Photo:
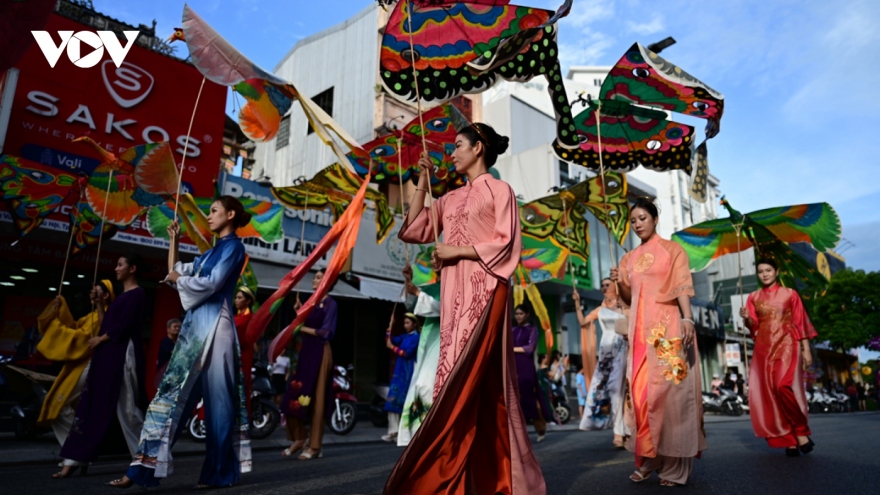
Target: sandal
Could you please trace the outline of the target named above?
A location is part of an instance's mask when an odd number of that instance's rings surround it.
[[[675,482],[670,481],[661,479],[660,482],[660,486],[669,487],[680,486],[680,484]]]
[[[57,472],[52,475],[52,479],[63,479],[68,478],[74,475],[76,471],[81,469],[81,476],[87,476],[88,466],[86,465],[84,466],[63,466],[61,471]],[[65,475],[63,467],[68,467],[70,468]]]
[[[299,455],[298,460],[311,460],[317,458],[322,458],[322,451],[320,450],[313,452],[312,453],[310,449],[305,451]]]
[[[810,437],[806,437],[808,438],[808,443],[801,445],[798,446],[798,449],[804,454],[808,454],[812,451],[815,446],[815,444]]]
[[[630,480],[636,483],[640,483],[649,479],[652,473],[651,472],[645,473],[639,470],[635,470],[629,477]]]
[[[116,488],[125,489],[129,488],[134,485],[134,481],[126,477],[113,480],[104,484],[104,485]]]
[[[305,443],[300,447],[295,449],[290,447],[286,449],[284,449],[281,453],[282,457],[293,457],[304,450],[306,447]]]

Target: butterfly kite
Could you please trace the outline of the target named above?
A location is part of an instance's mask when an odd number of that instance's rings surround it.
[[[763,209],[745,215],[734,209],[723,197],[720,202],[729,212],[730,218],[712,220],[700,223],[673,234],[672,239],[680,244],[688,254],[691,270],[698,271],[703,269],[713,260],[723,255],[738,252],[754,246],[758,257],[774,258],[779,265],[781,283],[787,287],[795,288],[797,284],[806,285],[817,289],[827,286],[827,280],[800,256],[793,252],[787,243],[800,242],[810,243],[816,250],[824,252],[836,246],[841,237],[841,226],[839,218],[834,209],[827,203],[816,203]]]
[[[588,211],[594,214],[621,244],[629,232],[629,207],[626,197],[628,188],[625,175],[614,172],[606,172],[604,189],[602,179],[598,176],[594,177],[551,195],[531,202],[520,207],[520,214],[523,236],[539,240],[551,239],[554,245],[559,246],[586,262],[589,256],[589,235],[588,222],[585,217]],[[607,199],[603,201],[603,193]]]
[[[556,117],[558,142],[565,148],[572,149],[578,145],[564,86],[558,55],[556,22],[569,13],[573,0],[567,0],[556,12],[509,4],[507,0],[482,0],[462,1],[440,0],[400,0],[390,15],[382,37],[379,71],[383,86],[392,96],[405,101],[445,102],[463,94],[479,93],[491,87],[501,78],[509,81],[524,82],[543,74],[546,78]]]
[[[334,221],[338,221],[357,193],[362,181],[344,167],[336,163],[321,170],[311,180],[305,181],[293,186],[272,188],[272,193],[279,202],[288,208],[297,209],[310,209],[323,211],[329,206],[334,216]],[[386,196],[374,189],[368,187],[365,194],[366,199],[373,202],[376,207],[377,243],[383,242],[391,230],[395,222],[393,214],[389,208]]]
[[[432,109],[424,113],[421,120],[417,118],[409,123],[402,129],[376,139],[349,153],[348,158],[358,175],[365,178],[369,171],[374,182],[396,184],[410,180],[418,176],[418,162],[422,152],[427,151],[435,166],[435,170],[431,175],[431,188],[433,196],[438,197],[465,184],[465,178],[457,173],[451,160],[455,139],[459,131],[470,124],[452,104],[448,103]],[[423,146],[422,136],[427,147]],[[420,123],[424,121],[424,129]]]
[[[639,44],[635,42],[611,70],[603,83],[597,100],[581,100],[588,107],[574,118],[579,146],[574,150],[567,148],[567,143],[557,140],[554,144],[554,151],[563,160],[576,163],[594,170],[600,170],[600,152],[605,169],[626,172],[640,165],[655,171],[681,170],[691,173],[694,161],[698,167],[690,193],[698,201],[705,202],[708,172],[707,151],[705,140],[698,148],[693,161],[694,127],[668,120],[668,111],[706,119],[706,140],[718,134],[723,110],[723,95],[681,69]],[[597,126],[597,110],[601,117],[601,130]],[[599,141],[601,131],[601,147]]]

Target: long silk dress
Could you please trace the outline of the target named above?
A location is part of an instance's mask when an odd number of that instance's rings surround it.
[[[93,352],[86,379],[76,411],[76,418],[60,453],[66,464],[71,465],[86,463],[94,461],[115,417],[118,419],[131,454],[135,456],[134,448],[137,442],[137,433],[144,421],[143,406],[146,402],[143,353],[141,335],[146,307],[146,294],[143,288],[137,287],[121,294],[110,304],[104,316],[99,335],[107,335],[109,339],[98,346]]]
[[[186,314],[181,331],[158,391],[147,411],[137,457],[127,472],[128,477],[142,486],[157,486],[160,479],[173,473],[172,446],[200,398],[204,398],[206,430],[206,455],[199,480],[200,485],[227,486],[239,480],[239,474],[251,471],[251,455],[239,349],[233,318],[233,298],[245,260],[244,245],[234,233],[217,240],[216,245],[190,263],[177,263],[173,269],[180,275],[176,284]]]
[[[751,332],[755,345],[751,364],[749,382],[749,402],[751,419],[756,436],[764,438],[772,448],[796,447],[798,443],[796,435],[809,436],[810,432],[807,419],[808,405],[804,389],[802,372],[803,362],[799,347],[801,340],[814,338],[817,334],[808,317],[798,293],[794,290],[775,284],[768,288],[763,288],[749,295],[746,306],[753,325]]]
[[[36,348],[46,359],[65,362],[44,400],[37,422],[40,426],[50,425],[60,445],[64,444],[72,426],[75,415],[75,407],[85,383],[92,354],[92,350],[88,346],[88,340],[100,331],[97,309],[78,320],[74,320],[66,302],[62,297],[61,304],[56,314],[53,300],[38,318],[38,329],[43,336]]]
[[[510,279],[521,255],[520,223],[515,195],[509,185],[487,173],[436,201],[433,207],[445,243],[454,246],[474,246],[478,260],[457,259],[443,264],[441,271],[441,307],[440,352],[432,407],[420,428],[393,470],[384,490],[385,495],[436,493],[453,494],[478,493],[526,495],[546,493],[544,479],[529,440],[525,421],[519,403],[510,319]],[[399,238],[410,243],[433,242],[431,212],[426,208],[410,223],[403,226]]]
[[[416,360],[412,377],[401,416],[397,439],[397,446],[407,446],[421,425],[432,405],[434,386],[439,357],[440,339],[440,303],[425,292],[420,292],[413,311],[416,315],[424,318],[419,340]]]
[[[598,351],[598,362],[588,389],[584,414],[581,420],[580,429],[585,431],[615,428],[618,435],[625,436],[624,432],[618,433],[622,428],[618,428],[623,412],[626,368],[628,345],[623,336],[615,332],[614,328],[616,320],[624,318],[624,315],[605,306],[601,306],[594,311],[595,319],[603,331]]]
[[[600,309],[603,307],[611,309],[615,309],[618,305],[616,292],[614,292],[613,297],[605,297],[600,305],[587,314],[580,330],[582,360],[587,391],[591,385],[591,381],[596,369],[597,363],[597,348],[595,322],[598,318]],[[609,291],[616,290],[612,287]]]
[[[418,332],[414,331],[406,334],[396,336],[391,339],[391,344],[397,348],[397,357],[395,361],[395,366],[390,385],[388,397],[384,406],[385,411],[398,414],[402,414],[406,399],[406,395],[413,376],[420,336]]]
[[[629,350],[627,372],[630,388],[626,406],[627,425],[635,434],[628,439],[626,448],[635,454],[637,468],[644,472],[658,471],[662,479],[681,484],[686,483],[693,465],[693,458],[707,448],[703,426],[699,358],[696,344],[684,349],[681,337],[681,315],[677,299],[680,295],[695,296],[687,255],[678,244],[655,236],[625,255],[620,262],[620,283],[631,288],[631,311],[628,330]]]
[[[520,398],[520,405],[525,418],[532,421],[539,433],[543,434],[546,427],[546,422],[555,420],[553,414],[549,408],[546,401],[539,401],[540,391],[533,355],[538,343],[538,329],[529,322],[522,326],[514,326],[513,331],[513,347],[523,347],[525,353],[514,353],[517,373]]]

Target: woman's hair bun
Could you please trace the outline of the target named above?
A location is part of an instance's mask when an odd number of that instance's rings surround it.
[[[509,144],[509,137],[496,134],[494,142],[492,144],[493,150],[496,154],[500,155],[507,151]]]

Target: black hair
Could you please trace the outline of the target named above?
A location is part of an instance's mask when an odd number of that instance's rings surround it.
[[[600,280],[600,284],[605,281],[613,282],[611,278],[609,277],[605,277]]]
[[[777,262],[774,259],[770,258],[759,258],[755,263],[756,268],[761,264],[765,264],[770,266],[775,270],[773,271],[777,271],[779,270]]]
[[[524,304],[520,304],[515,307],[515,311],[520,310],[530,316],[532,313],[531,309],[527,304],[523,303]]]
[[[226,195],[218,197],[215,201],[220,203],[226,211],[233,211],[235,214],[232,221],[235,228],[237,229],[248,225],[251,219],[251,214],[245,211],[243,206],[240,200],[232,196]]]
[[[484,151],[484,160],[487,167],[494,166],[499,155],[504,153],[508,149],[509,143],[509,138],[498,134],[491,126],[483,123],[475,123],[460,130],[458,134],[466,136],[472,146],[479,142],[483,143]]]
[[[328,289],[328,292],[333,290],[337,284],[338,278],[332,282]],[[326,275],[327,268],[321,268],[315,273],[321,273],[322,275]]]
[[[137,279],[141,273],[144,265],[144,261],[142,256],[136,253],[132,252],[127,253],[122,255],[121,258],[125,259],[127,264],[131,267],[135,268],[133,275]]]
[[[638,209],[642,209],[646,211],[653,219],[657,219],[659,215],[659,212],[657,207],[652,200],[646,197],[638,197],[635,201],[631,207],[631,211]]]

